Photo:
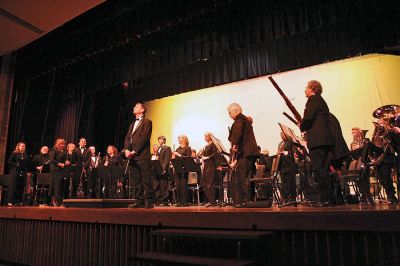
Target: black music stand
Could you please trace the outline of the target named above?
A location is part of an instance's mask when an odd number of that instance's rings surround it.
[[[97,172],[99,181],[98,188],[96,185],[96,191],[97,189],[99,194],[99,198],[110,198],[109,195],[111,179],[111,174],[110,167],[105,167],[107,166],[100,165],[98,168]]]
[[[176,158],[171,160],[172,165],[173,165],[175,175],[176,174],[180,174],[185,173],[183,165],[182,160],[181,158]]]
[[[35,192],[34,203],[38,205],[43,204],[49,205],[50,194],[49,192],[51,185],[52,175],[48,173],[38,173],[36,179],[36,187]]]
[[[43,164],[42,167],[41,173],[50,173],[50,165],[48,164]]]
[[[227,175],[229,166],[229,164],[225,154],[222,153],[224,152],[218,152],[215,157],[217,166],[217,173],[218,183],[216,187],[218,190],[218,203],[217,205],[221,207],[227,205],[231,202],[230,197],[230,180]],[[224,200],[224,195],[225,183],[227,184],[226,189],[226,203]],[[224,182],[225,176],[227,176],[227,182]]]
[[[109,172],[111,179],[111,183],[116,182],[116,185],[115,183],[113,184],[109,186],[110,191],[115,189],[115,193],[114,196],[119,199],[121,199],[125,197],[123,191],[123,184],[122,187],[118,187],[118,185],[119,183],[124,184],[124,170],[125,170],[123,166],[109,166]],[[114,184],[115,184],[115,188],[114,185]]]
[[[192,157],[182,157],[182,164],[184,169],[184,173],[192,172],[196,172],[196,173],[200,174],[201,172],[200,164],[196,163]]]
[[[194,172],[197,173],[196,183],[192,182],[191,182],[187,184],[188,188],[192,191],[192,202],[194,205],[195,201],[195,192],[197,189],[197,202],[199,206],[200,204],[200,188],[199,186],[201,178],[201,169],[200,164],[195,161],[194,158],[190,157],[181,157],[184,170],[185,173],[189,173],[187,174],[190,175],[190,172]],[[188,181],[189,181],[189,176],[188,177]]]
[[[303,145],[304,142],[297,137],[294,131],[290,128],[280,123],[277,124],[280,126],[282,132],[285,136],[287,141],[288,141],[290,146],[288,155],[291,161],[292,159],[294,163],[294,154],[293,149],[294,147],[298,147],[302,149],[307,152],[306,148]],[[279,204],[278,206],[282,208],[286,206],[293,205],[297,206],[298,204],[308,206],[312,205],[308,201],[306,202],[302,200],[298,202],[295,200],[294,201],[290,201],[283,204]],[[297,199],[298,194],[301,194],[301,191],[297,191],[295,199],[296,197]],[[307,177],[304,178],[307,180]],[[306,176],[306,171],[305,174]]]
[[[63,180],[64,186],[64,199],[71,199],[73,196],[73,182],[74,168],[70,163],[69,165],[65,165],[64,170],[64,176]],[[45,168],[42,168],[42,172],[43,174],[43,169]],[[43,167],[45,166],[44,164]]]

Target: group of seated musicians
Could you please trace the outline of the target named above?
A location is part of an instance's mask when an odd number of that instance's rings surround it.
[[[385,199],[390,203],[396,204],[398,201],[394,185],[397,181],[400,162],[399,154],[400,144],[400,129],[393,129],[384,136],[387,140],[388,146],[384,147],[375,139],[370,140],[364,136],[366,131],[356,127],[352,129],[353,142],[350,145],[348,152],[344,152],[340,159],[334,157],[333,152],[330,153],[330,177],[332,200],[336,204],[344,204],[359,203],[361,200],[367,203],[374,204],[373,196],[378,200]],[[310,167],[310,160],[307,156],[303,156],[303,152],[297,148],[292,146],[283,133],[281,133],[282,140],[278,147],[278,154],[268,158],[273,160],[274,164],[271,170],[268,166],[263,176],[273,175],[273,172],[277,173],[279,189],[278,195],[283,202],[293,202],[302,198],[307,200],[318,201],[316,193],[313,190],[315,180],[313,179]],[[350,180],[341,177],[350,169],[350,176],[357,177]],[[375,179],[378,184],[376,189],[371,189],[371,176]],[[383,187],[386,196],[382,195],[381,187]],[[371,191],[375,191],[377,195],[371,195]],[[379,136],[382,142],[382,135]],[[342,150],[347,150],[343,146]]]

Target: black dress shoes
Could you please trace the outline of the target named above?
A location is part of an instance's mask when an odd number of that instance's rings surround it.
[[[394,196],[392,197],[391,197],[388,199],[391,205],[392,204],[398,204],[398,199]]]
[[[246,202],[241,202],[243,203],[238,203],[233,205],[233,207],[238,208],[246,208]]]
[[[144,208],[149,209],[154,208],[154,204],[149,202],[146,202]]]
[[[146,206],[141,202],[134,202],[136,203],[132,203],[128,205],[128,208],[143,208]]]

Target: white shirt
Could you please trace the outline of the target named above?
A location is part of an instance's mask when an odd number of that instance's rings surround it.
[[[132,134],[133,136],[133,134],[136,130],[140,123],[140,122],[143,118],[143,116],[140,117],[136,119],[133,127]]]

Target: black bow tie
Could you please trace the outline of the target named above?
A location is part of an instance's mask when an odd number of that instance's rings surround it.
[[[134,119],[137,121],[138,121],[141,119],[139,118]]]

